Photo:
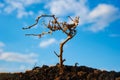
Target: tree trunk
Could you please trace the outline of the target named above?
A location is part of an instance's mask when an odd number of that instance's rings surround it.
[[[59,56],[60,66],[60,73],[63,73],[63,63],[65,60],[63,58],[63,48],[64,44],[72,38],[71,34],[70,36],[69,34],[66,39],[62,42],[60,44],[60,52]]]

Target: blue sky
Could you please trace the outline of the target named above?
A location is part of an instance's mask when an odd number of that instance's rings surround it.
[[[59,52],[59,43],[66,38],[66,35],[61,32],[56,32],[51,35],[46,35],[41,38],[31,36],[27,37],[24,35],[27,33],[39,33],[43,31],[47,31],[47,30],[41,22],[36,26],[33,28],[29,30],[22,30],[22,28],[30,25],[34,23],[36,17],[42,14],[54,14],[58,17],[59,17],[58,21],[68,21],[69,23],[69,18],[68,20],[67,16],[70,16],[74,18],[76,16],[80,16],[80,22],[78,27],[77,28],[77,35],[67,43],[64,47],[64,51],[63,56],[66,60],[67,61],[63,64],[70,65],[74,65],[78,61],[79,65],[83,65],[87,66],[104,70],[111,70],[120,71],[120,25],[120,0],[67,0],[0,0],[0,72],[15,72],[28,70],[33,68],[35,64],[38,66],[42,66],[43,64],[50,65],[54,65],[59,62],[57,57],[55,56],[54,51]]]

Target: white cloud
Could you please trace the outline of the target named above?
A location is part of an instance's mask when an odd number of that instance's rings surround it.
[[[119,11],[118,8],[115,7],[111,5],[105,4],[99,4],[99,5],[90,12],[89,11],[88,19],[88,23],[90,23],[91,24],[89,28],[87,29],[90,30],[93,32],[97,32],[103,30],[107,27],[108,27],[109,24],[119,18],[120,18],[120,15],[118,15]]]
[[[28,53],[30,54],[27,53],[25,54],[17,52],[8,52],[2,49],[3,46],[4,48],[5,44],[2,42],[0,42],[0,61],[5,61],[6,63],[6,64],[10,62],[14,62],[22,64],[26,63],[24,64],[28,63],[26,64],[33,64],[37,62],[38,62],[38,55],[35,53]],[[16,72],[17,70],[17,73],[19,68],[19,71],[26,71],[24,70],[29,68],[29,67],[22,65],[20,67],[12,69],[8,69],[6,66],[5,64],[5,66],[1,66],[0,68],[0,72],[8,72],[8,71],[12,72],[10,71],[14,72],[12,71]]]
[[[56,39],[52,38],[50,38],[50,39],[42,41],[41,43],[40,41],[40,47],[43,48],[50,46],[52,44],[56,43],[58,41]]]
[[[17,12],[17,17],[19,18],[23,18],[21,17],[25,16],[33,15],[34,12],[30,11],[26,11],[26,7],[29,7],[31,5],[36,4],[41,2],[41,0],[5,0],[5,4],[4,2],[5,8],[4,6],[3,11],[7,13],[8,14],[9,14],[15,11]]]
[[[89,26],[85,27],[85,30],[88,30],[93,32],[97,32],[105,29],[106,27],[119,18],[120,18],[120,10],[116,7],[112,5],[106,4],[99,4],[95,7],[94,7],[93,11],[92,9],[89,9],[89,5],[87,5],[87,0],[53,0],[49,3],[48,4],[47,6],[46,4],[46,8],[50,9],[50,12],[53,14],[60,16],[65,15],[63,16],[67,15],[72,14],[72,16],[80,16],[80,25],[82,26],[87,25]]]
[[[33,53],[27,54],[18,53],[12,52],[4,52],[0,53],[0,60],[2,60],[10,62],[16,62],[29,63],[33,63],[37,62],[37,54]]]
[[[53,14],[58,15],[62,15],[73,14],[77,14],[77,12],[81,11],[83,13],[81,14],[80,12],[79,16],[80,14],[81,16],[87,13],[87,8],[86,10],[87,7],[85,5],[86,0],[54,0],[52,1],[46,5],[46,8],[50,8],[50,12]]]
[[[31,15],[35,14],[31,11],[27,12],[22,10],[19,10],[18,13],[17,17],[19,18],[23,18],[21,17]]]
[[[91,11],[90,14],[89,14],[91,18],[96,18],[102,16],[106,16],[106,14],[110,14],[115,11],[115,8],[113,6],[105,4],[99,4],[96,8]]]

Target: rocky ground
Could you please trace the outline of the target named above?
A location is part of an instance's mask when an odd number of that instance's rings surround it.
[[[64,68],[64,72],[63,74],[59,74],[59,68],[56,64],[56,66],[50,66],[44,65],[41,67],[35,67],[31,70],[27,71],[23,73],[22,72],[18,73],[0,73],[0,80],[120,80],[120,72],[110,71],[105,71],[104,69],[104,71],[88,67],[84,66],[69,66],[65,65]]]

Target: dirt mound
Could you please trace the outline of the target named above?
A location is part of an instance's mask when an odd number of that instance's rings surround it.
[[[96,69],[90,68],[91,67],[81,66],[64,66],[64,72],[63,74],[59,74],[59,66],[55,65],[57,66],[50,66],[44,65],[41,67],[34,67],[33,70],[30,70],[23,73],[22,72],[20,73],[0,73],[0,80],[120,80],[120,72],[111,71],[107,72],[109,71],[104,71]]]

